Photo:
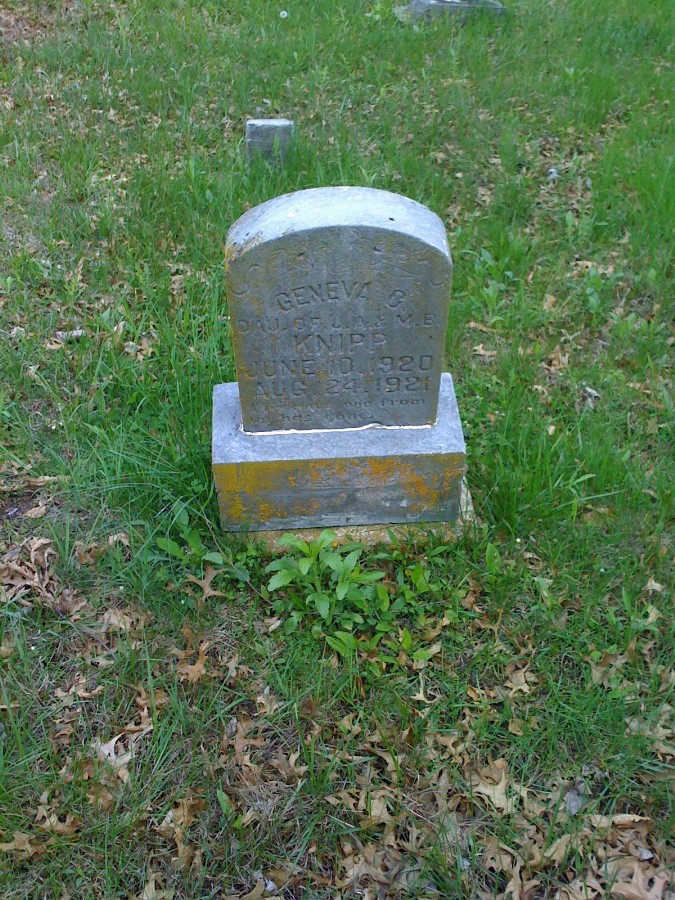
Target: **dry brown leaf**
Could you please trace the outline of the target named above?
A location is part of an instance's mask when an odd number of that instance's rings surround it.
[[[474,793],[487,797],[496,809],[508,814],[514,811],[515,806],[514,797],[507,797],[507,791],[510,780],[507,761],[502,758],[490,763],[470,774],[470,783]]]
[[[668,757],[675,758],[675,743],[673,743],[674,733],[672,728],[664,724],[666,722],[670,723],[672,714],[672,707],[668,704],[664,704],[660,711],[658,722],[639,716],[627,717],[625,720],[627,727],[625,731],[626,735],[637,733],[649,738],[653,743],[653,748],[660,757]]]
[[[305,869],[289,861],[282,863],[283,868],[280,867],[268,870],[264,874],[264,878],[269,882],[273,882],[278,891],[287,886],[291,888],[305,885],[308,880],[314,884],[320,886],[327,886],[331,884],[331,879],[320,875],[310,870]],[[315,848],[310,847],[308,853],[315,852]],[[268,884],[268,890],[273,893],[272,886]]]
[[[660,610],[651,604],[648,604],[646,608],[647,614],[648,612],[648,617],[645,622],[645,626],[651,625],[663,617],[663,615]]]
[[[103,551],[100,545],[94,542],[86,544],[82,541],[77,541],[74,546],[74,553],[77,560],[80,565],[94,565]]]
[[[180,681],[185,681],[191,684],[197,684],[206,674],[206,651],[210,645],[210,642],[206,641],[201,643],[199,647],[197,660],[192,664],[188,663],[184,658],[177,664],[176,669]]]
[[[0,493],[5,492],[16,494],[26,491],[35,491],[55,482],[62,480],[60,476],[38,476],[36,477],[22,477],[13,479],[8,483],[0,482]]]
[[[287,759],[283,753],[279,753],[276,758],[271,761],[271,766],[279,771],[287,784],[297,784],[304,776],[308,770],[308,766],[305,765],[297,766],[297,761],[299,757],[299,752],[294,752]]]
[[[650,577],[644,589],[646,592],[655,593],[662,593],[665,589],[664,585],[659,583],[652,577]]]
[[[119,630],[125,632],[131,632],[135,625],[135,617],[123,610],[111,608],[105,611],[99,620],[103,625],[107,626],[107,630]]]
[[[5,632],[2,637],[2,641],[0,643],[0,658],[7,659],[12,655],[15,649],[14,635],[9,632]]]
[[[389,792],[385,790],[377,790],[369,793],[363,791],[359,800],[358,809],[366,809],[366,815],[361,817],[360,822],[361,826],[366,828],[381,824],[385,824],[397,820],[391,814],[388,806]]]
[[[576,878],[573,882],[559,889],[559,900],[603,900],[606,896],[606,892],[603,886],[590,872],[586,872],[583,877]]]
[[[420,674],[419,689],[418,694],[412,695],[411,699],[416,700],[423,703],[427,705],[431,705],[437,702],[441,698],[437,696],[433,698],[428,698],[424,693],[424,683],[423,678]]]
[[[202,798],[183,798],[178,800],[174,806],[172,811],[174,824],[187,828],[192,824],[206,808],[206,801]]]
[[[49,506],[49,502],[43,500],[36,506],[29,509],[23,513],[24,518],[33,519],[38,519],[43,517],[47,513]]]
[[[135,896],[134,900],[171,900],[175,895],[175,891],[171,890],[165,890],[161,889],[162,880],[160,873],[150,873],[148,880],[142,892]]]
[[[81,565],[93,565],[104,552],[120,543],[125,547],[129,547],[130,543],[128,534],[124,532],[109,535],[105,544],[94,542],[90,542],[86,544],[82,541],[76,542],[74,548],[75,557]]]
[[[508,678],[505,686],[508,690],[510,696],[513,697],[520,692],[528,695],[531,691],[531,685],[537,683],[537,678],[533,673],[529,671],[529,664],[518,670],[512,662],[507,667],[507,672]]]
[[[467,326],[468,328],[480,331],[487,334],[491,334],[494,330],[482,323],[479,323],[475,321],[470,321]]]
[[[485,349],[482,343],[472,348],[472,354],[477,357],[481,358],[488,362],[490,362],[496,359],[497,351]]]
[[[71,706],[75,703],[76,699],[92,699],[104,692],[104,685],[98,685],[90,691],[87,687],[87,679],[83,674],[79,673],[71,684],[65,691],[59,688],[55,689],[54,695],[57,699],[62,700],[64,706]]]
[[[607,866],[607,873],[610,895],[623,898],[627,900],[664,900],[664,889],[669,882],[669,875],[665,872],[657,872],[653,867],[640,862],[634,859],[617,859],[608,861]]]
[[[248,893],[242,896],[239,900],[258,900],[264,895],[265,891],[265,883],[263,879],[257,882],[255,887]]]
[[[88,802],[95,808],[105,812],[109,811],[114,802],[114,798],[111,792],[102,784],[94,781],[90,783],[87,795]]]
[[[354,723],[354,719],[358,714],[357,712],[353,712],[344,716],[338,723],[338,729],[344,734],[353,737],[357,737],[362,732],[362,728],[358,723]]]
[[[617,674],[630,659],[630,653],[611,653],[605,652],[597,662],[589,657],[593,684],[610,687],[613,679]]]
[[[510,719],[508,727],[508,732],[516,736],[524,736],[524,728],[522,720],[515,718]]]
[[[81,826],[82,822],[71,814],[67,814],[63,821],[54,810],[46,809],[41,806],[38,810],[38,816],[35,821],[40,823],[39,829],[62,836],[72,836]]]
[[[543,855],[545,859],[556,863],[556,865],[561,865],[567,854],[572,838],[572,834],[565,834],[553,842],[553,843],[548,849],[544,851]]]
[[[53,569],[53,564],[57,557],[53,542],[48,538],[30,537],[18,544],[12,545],[0,559],[0,583],[7,598],[26,608],[32,608],[33,603],[37,602],[44,607],[56,609],[60,613],[70,616],[81,610],[87,605],[85,600],[75,592],[62,586]]]
[[[544,366],[549,372],[554,373],[567,368],[569,364],[569,352],[561,351],[558,347],[549,357],[547,362]]]
[[[608,828],[612,827],[621,828],[628,828],[640,824],[648,830],[650,829],[652,820],[648,817],[634,814],[618,814],[613,816],[599,815],[592,815],[589,819],[591,825],[595,828]]]
[[[204,578],[200,580],[189,573],[186,580],[197,585],[202,588],[202,596],[197,601],[198,611],[205,601],[211,597],[220,597],[224,596],[224,592],[212,589],[212,583],[215,578],[225,570],[221,568],[217,570],[210,566],[208,566],[205,571]]]
[[[130,774],[127,767],[128,763],[133,759],[134,751],[132,748],[118,755],[116,751],[117,742],[123,737],[123,733],[120,734],[103,744],[98,738],[93,741],[92,746],[101,761],[111,766],[117,776],[123,783],[127,783],[130,779]]]
[[[265,894],[265,880],[259,880],[251,891],[243,895],[239,894],[235,895],[224,895],[222,900],[260,900]]]
[[[249,737],[248,732],[254,728],[255,724],[249,719],[236,720],[236,727],[234,743],[235,759],[240,766],[255,770],[258,768],[252,764],[248,755],[243,752],[249,747],[262,747],[265,743],[265,738],[261,736],[256,738]]]
[[[261,694],[256,697],[256,702],[258,709],[260,715],[269,715],[275,711],[279,707],[279,703],[271,693],[269,686],[266,686]]]
[[[345,874],[337,883],[339,887],[348,887],[355,891],[363,884],[367,886],[373,883],[381,885],[387,885],[392,884],[401,868],[400,854],[396,850],[388,848],[382,849],[373,844],[368,844],[361,849],[356,849],[350,844],[344,844],[343,849],[346,853],[340,864]]]
[[[0,843],[0,852],[15,853],[19,859],[27,859],[36,856],[41,856],[45,854],[47,846],[50,842],[45,843],[33,836],[21,832],[15,831],[11,842],[5,843]]]

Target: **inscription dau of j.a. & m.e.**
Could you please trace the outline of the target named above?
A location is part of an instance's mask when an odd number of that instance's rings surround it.
[[[369,425],[423,425],[435,422],[447,315],[451,268],[443,226],[428,210],[405,198],[392,217],[391,202],[380,219],[372,208],[366,225],[358,222],[358,211],[344,203],[344,224],[323,224],[297,204],[302,195],[320,194],[322,189],[298,193],[280,224],[263,220],[266,204],[253,211],[259,220],[240,219],[228,238],[228,290],[244,428],[249,431],[302,430],[363,427]],[[281,197],[270,204],[282,205],[292,198]]]

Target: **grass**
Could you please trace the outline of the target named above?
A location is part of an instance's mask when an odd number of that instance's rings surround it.
[[[509,16],[405,28],[393,19],[389,2],[291,5],[282,19],[279,4],[182,0],[68,5],[4,0],[0,8],[8,33],[0,48],[0,370],[0,640],[0,894],[9,897],[259,897],[275,882],[283,896],[390,895],[467,897],[666,897],[672,827],[672,615],[669,557],[672,553],[672,309],[671,40],[668,3],[511,1]],[[213,383],[235,379],[222,263],[226,229],[245,209],[286,191],[345,182],[394,190],[429,205],[446,223],[455,264],[446,364],[455,377],[468,446],[469,481],[481,523],[454,544],[410,542],[372,551],[367,563],[411,599],[405,621],[415,648],[435,649],[429,662],[415,666],[395,630],[398,662],[335,659],[305,628],[285,638],[274,625],[264,550],[220,534],[210,471],[210,400]],[[245,168],[243,120],[258,115],[291,115],[300,138],[286,169]],[[159,548],[158,537],[185,544],[184,515],[204,549],[179,560]],[[212,594],[189,579],[208,575],[203,553],[218,551],[233,563],[216,567]],[[62,343],[54,333],[77,329],[84,335]]]

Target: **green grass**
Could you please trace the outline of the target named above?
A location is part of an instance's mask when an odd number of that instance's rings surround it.
[[[668,704],[672,705],[672,392],[672,33],[667,2],[511,0],[509,16],[404,28],[392,17],[389,2],[286,4],[175,0],[58,4],[4,0],[2,13],[18,27],[0,47],[0,574],[0,706],[0,845],[29,834],[33,851],[0,850],[0,893],[6,897],[125,897],[166,890],[178,897],[244,896],[266,875],[291,897],[348,895],[351,888],[466,898],[517,896],[515,882],[534,882],[527,897],[548,897],[580,878],[591,897],[619,895],[622,877],[602,862],[641,842],[656,856],[639,864],[646,875],[668,871],[673,743]],[[404,657],[377,675],[372,659],[336,662],[305,629],[286,638],[269,629],[264,551],[220,534],[210,470],[210,405],[212,384],[234,379],[223,264],[225,231],[244,210],[283,192],[345,182],[397,191],[429,205],[446,223],[455,266],[446,361],[455,378],[467,441],[469,481],[480,522],[455,544],[415,542],[372,551],[368,564],[413,595],[418,611],[404,621],[417,647],[442,646],[422,670]],[[243,120],[257,115],[288,115],[297,121],[298,144],[287,168],[245,167]],[[207,548],[232,560],[212,582],[219,595],[200,600],[201,558],[178,561],[158,548],[157,537],[182,541],[177,523],[182,508]],[[119,736],[122,750],[135,749],[126,783],[98,758],[92,743]],[[508,769],[513,810],[490,800],[484,766],[503,758]],[[590,818],[622,813],[650,816],[647,835],[622,825],[606,835]],[[204,675],[191,684],[181,666],[195,663],[201,641],[207,641]],[[585,783],[581,812],[566,817],[565,799],[578,779]],[[44,560],[20,541],[48,537],[56,554]],[[54,332],[82,328],[84,337],[55,347]],[[122,629],[102,617],[111,609],[133,616]],[[571,834],[561,858],[546,859],[546,849]],[[40,474],[61,478],[38,490],[25,481]],[[428,590],[411,589],[417,565],[425,571]],[[24,517],[42,498],[49,502],[44,518]],[[95,561],[81,556],[88,543],[101,548]],[[91,803],[92,783],[111,798]],[[181,825],[179,799],[194,803]],[[49,828],[39,806],[61,817]]]

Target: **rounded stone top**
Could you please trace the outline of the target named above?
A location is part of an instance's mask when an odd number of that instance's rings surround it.
[[[307,189],[280,196],[258,205],[239,218],[230,229],[227,236],[228,250],[235,256],[256,245],[282,237],[323,228],[365,227],[396,232],[421,241],[450,259],[450,254],[445,228],[440,218],[425,206],[407,197],[383,190],[365,187],[338,186]]]

